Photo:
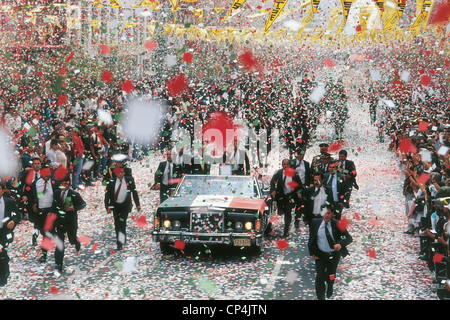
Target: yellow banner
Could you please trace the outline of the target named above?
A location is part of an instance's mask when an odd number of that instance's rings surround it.
[[[115,9],[120,8],[121,8],[121,7],[120,3],[116,0],[109,0],[110,2],[111,8]]]
[[[425,26],[428,19],[432,4],[432,0],[421,0],[417,1],[418,10],[416,12],[416,17],[414,21],[410,27],[410,36],[414,37],[417,36],[422,26],[426,27]]]
[[[384,24],[383,31],[386,32],[392,30],[398,23],[399,22],[403,12],[407,3],[407,0],[396,0],[395,2],[398,6],[392,10],[387,10],[386,6],[384,11],[393,11],[393,13],[384,20]]]
[[[93,2],[93,6],[97,8],[103,8],[103,5],[101,4],[101,0],[94,0]]]
[[[283,9],[287,2],[287,0],[275,0],[274,3],[274,5],[269,15],[269,17],[267,21],[265,26],[264,33],[265,35],[269,30],[269,29],[272,24],[276,19]]]
[[[343,19],[339,28],[339,29],[341,32],[344,28],[346,24],[351,6],[352,5],[354,1],[352,0],[341,0],[343,16]]]

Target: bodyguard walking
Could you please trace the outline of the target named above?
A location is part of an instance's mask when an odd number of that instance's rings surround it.
[[[323,219],[313,219],[310,224],[310,231],[308,243],[309,254],[314,259],[316,271],[315,284],[316,295],[319,300],[324,300],[331,297],[333,293],[333,287],[340,258],[348,255],[347,246],[352,243],[353,239],[346,229],[338,225],[339,221],[334,218],[334,208],[332,204],[325,204],[323,209],[326,210],[323,214]]]
[[[138,211],[141,211],[141,207],[139,198],[134,179],[131,175],[125,175],[125,170],[121,167],[116,167],[114,170],[115,177],[109,180],[106,187],[105,197],[104,202],[107,213],[113,213],[116,236],[117,249],[121,251],[126,243],[126,223],[128,216],[132,209],[133,201],[136,206]]]

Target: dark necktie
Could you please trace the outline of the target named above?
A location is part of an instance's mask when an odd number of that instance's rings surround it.
[[[65,202],[64,204],[64,195],[65,191],[62,191],[61,194],[61,202],[64,207]]]
[[[328,222],[326,222],[325,225],[325,231],[327,240],[329,245],[331,249],[334,249],[334,244],[335,244],[330,234],[328,227]]]
[[[46,191],[47,186],[47,182],[45,180],[44,182],[44,186],[43,193],[47,192]]]
[[[121,188],[122,182],[122,181],[121,179],[118,187],[115,193],[114,200],[114,202],[117,202],[118,196]]]

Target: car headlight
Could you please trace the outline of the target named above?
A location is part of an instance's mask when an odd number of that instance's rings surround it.
[[[173,223],[173,227],[176,229],[179,229],[181,225],[181,222],[179,220],[175,220]]]
[[[241,222],[236,222],[235,224],[235,228],[238,229],[242,229],[243,225]]]
[[[245,229],[247,230],[251,230],[253,226],[252,222],[246,222],[245,225]]]
[[[170,220],[164,220],[163,225],[166,229],[170,228],[171,224]]]

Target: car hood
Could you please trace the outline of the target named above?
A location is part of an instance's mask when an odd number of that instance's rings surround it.
[[[235,196],[227,196],[205,195],[193,195],[191,196],[175,197],[171,197],[164,201],[159,207],[161,209],[167,208],[182,207],[206,207],[227,208],[238,209],[257,210],[262,213],[263,213],[266,207],[266,202],[262,199],[241,197]]]

